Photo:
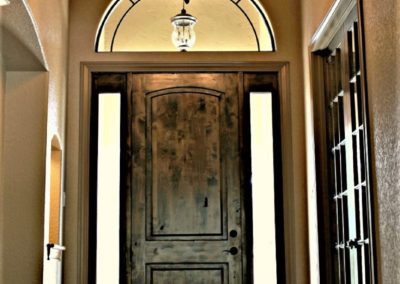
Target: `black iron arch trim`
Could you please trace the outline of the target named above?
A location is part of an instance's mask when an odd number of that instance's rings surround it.
[[[141,0],[134,2],[131,0],[130,1],[132,4],[123,15],[117,25],[113,34],[112,40],[111,42],[110,51],[113,52],[114,43],[115,39],[116,36],[120,26],[133,7],[141,1]]]
[[[262,17],[267,27],[270,37],[271,37],[272,51],[276,51],[275,38],[270,24],[268,20],[262,10],[259,6],[254,0],[250,0],[257,9],[259,13]]]
[[[219,98],[224,95],[224,93],[220,91],[208,88],[199,87],[193,86],[182,86],[180,87],[175,87],[157,90],[145,94],[145,96],[152,98],[165,95],[174,94],[189,93],[196,94],[200,94],[212,96]]]
[[[276,51],[275,38],[270,24],[264,13],[257,3],[253,0],[248,0],[254,5],[261,16],[266,26],[271,39],[272,51]],[[100,37],[103,31],[106,22],[116,6],[121,0],[116,0],[113,4],[109,9],[100,25],[96,39],[95,50],[97,52],[99,52],[99,45]],[[135,5],[139,3],[142,0],[129,0],[132,4],[123,15],[117,25],[113,34],[110,48],[110,52],[113,52],[115,38],[120,26],[124,20],[127,15]],[[239,4],[241,0],[236,1],[230,0],[237,8],[241,11],[248,21],[252,29],[255,36],[257,47],[257,51],[260,52],[260,45],[258,36],[254,26],[250,18],[246,13],[240,6]]]
[[[120,1],[120,0],[116,1],[115,1],[111,7],[110,7],[106,13],[105,18],[104,16],[102,23],[101,21],[100,27],[98,31],[98,33],[96,37],[95,47],[95,51],[98,52],[100,39],[101,35],[103,31],[104,26],[115,7]]]
[[[108,10],[102,21],[98,30],[98,33],[96,37],[95,47],[95,51],[99,53],[99,46],[100,38],[104,28],[105,24],[117,5],[122,0],[116,0]],[[113,47],[116,34],[122,22],[131,9],[138,3],[142,0],[133,1],[135,0],[129,0],[132,4],[131,6],[124,14],[121,18],[113,34],[112,40],[110,48],[110,52],[113,52]]]
[[[252,29],[255,36],[256,41],[257,45],[257,51],[260,52],[260,45],[257,33],[252,22],[251,21],[249,17],[245,12],[239,5],[240,0],[236,2],[233,0],[230,1],[235,4],[237,7],[243,14],[247,19]]]

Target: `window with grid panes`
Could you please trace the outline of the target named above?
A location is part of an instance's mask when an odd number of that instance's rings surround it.
[[[335,37],[333,49],[331,45],[329,54],[323,56],[323,61],[326,131],[326,143],[328,170],[328,184],[327,184],[330,208],[328,213],[330,221],[330,246],[332,261],[332,283],[374,283],[372,226],[371,209],[371,196],[368,170],[368,166],[366,115],[366,107],[362,59],[362,55],[359,32],[359,27],[356,17],[342,29],[342,34]]]

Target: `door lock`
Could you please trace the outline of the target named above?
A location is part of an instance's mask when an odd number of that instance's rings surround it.
[[[238,233],[236,230],[231,230],[230,233],[230,237],[234,238],[237,237]]]
[[[224,252],[227,252],[231,254],[232,255],[237,255],[239,251],[238,248],[234,247],[232,247],[228,250],[224,250]]]

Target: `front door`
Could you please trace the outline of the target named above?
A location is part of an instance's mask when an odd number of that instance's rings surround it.
[[[243,273],[246,260],[241,195],[239,141],[239,73],[196,74],[128,74],[128,100],[125,145],[127,153],[123,180],[126,190],[123,197],[126,215],[122,231],[126,231],[122,273],[122,281],[127,283],[182,284],[244,283]]]

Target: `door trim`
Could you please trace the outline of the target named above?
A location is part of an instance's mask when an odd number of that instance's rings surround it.
[[[144,73],[149,72],[153,73],[174,72],[184,73],[189,72],[267,72],[276,73],[279,85],[280,119],[282,162],[283,217],[284,221],[285,275],[286,283],[292,283],[291,275],[295,275],[296,265],[296,257],[291,254],[298,244],[295,230],[296,212],[291,208],[294,208],[295,188],[293,181],[293,174],[294,164],[293,154],[291,105],[289,75],[289,62],[210,62],[202,63],[196,62],[176,63],[172,62],[164,63],[99,62],[81,62],[80,102],[79,123],[79,146],[78,171],[79,175],[78,194],[78,239],[77,243],[78,252],[76,261],[80,283],[88,283],[89,231],[89,193],[90,137],[90,124],[92,85],[92,73],[99,72],[131,72]]]

